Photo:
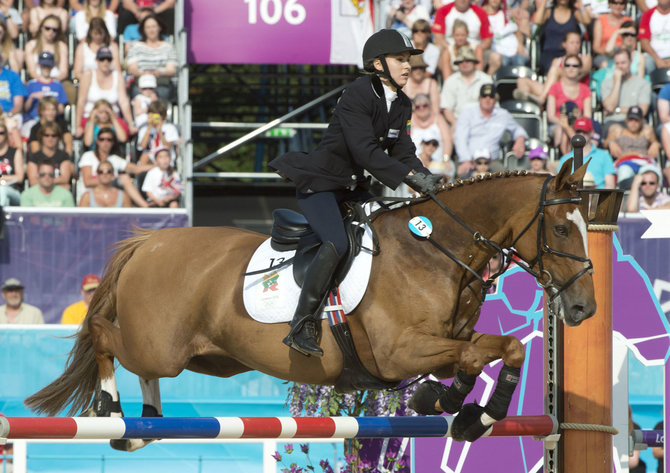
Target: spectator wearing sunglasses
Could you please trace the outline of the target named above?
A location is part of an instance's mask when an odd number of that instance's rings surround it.
[[[670,197],[660,191],[660,185],[662,178],[660,170],[654,165],[649,164],[640,167],[638,173],[633,179],[631,190],[626,203],[626,212],[638,212],[641,210],[645,210],[665,208],[670,208]]]
[[[46,207],[74,207],[74,200],[71,192],[55,184],[56,170],[55,164],[50,160],[43,160],[38,167],[38,179],[37,184],[32,186],[21,194],[21,206]]]
[[[79,161],[80,177],[77,182],[77,194],[79,202],[87,191],[96,187],[99,183],[97,172],[99,164],[106,161],[112,164],[115,173],[114,186],[125,191],[136,206],[143,207],[148,207],[149,205],[136,188],[128,173],[138,174],[150,170],[154,165],[140,165],[132,163],[121,157],[113,128],[105,128],[100,130],[96,139],[96,146],[94,150],[83,153]]]
[[[62,133],[58,124],[54,122],[46,122],[40,129],[37,135],[38,141],[40,148],[36,153],[29,152],[27,160],[27,168],[26,168],[29,185],[33,186],[39,182],[38,169],[40,163],[46,160],[50,160],[55,166],[55,174],[54,183],[68,190],[71,190],[71,180],[75,173],[74,164],[69,155],[64,151],[60,147],[62,139]]]
[[[110,103],[114,113],[119,120],[126,134],[133,135],[137,132],[130,109],[130,103],[122,73],[112,67],[113,55],[111,49],[107,47],[100,47],[96,54],[98,69],[87,71],[83,74],[78,93],[76,116],[75,122],[77,126],[75,137],[81,137],[84,133],[84,128],[91,115],[95,105],[99,100],[103,99]]]
[[[63,81],[69,77],[68,48],[63,31],[60,18],[54,15],[49,15],[43,19],[36,35],[25,45],[25,57],[28,74],[31,78],[36,78],[41,76],[41,70],[39,64],[39,58],[42,53],[46,51],[54,55],[55,63],[50,72],[50,76],[56,80]]]
[[[38,134],[42,126],[49,122],[57,122],[62,135],[63,145],[64,151],[71,156],[73,155],[73,140],[72,135],[69,130],[68,125],[63,116],[58,114],[58,100],[54,97],[49,96],[39,99],[37,110],[39,119],[30,130],[28,141],[28,151],[35,153],[40,150],[40,144],[38,138]]]
[[[413,101],[413,111],[411,119],[412,125],[410,135],[417,149],[421,150],[423,141],[435,140],[439,142],[432,153],[432,162],[448,162],[453,151],[453,142],[451,137],[451,133],[445,119],[440,113],[436,113],[431,105],[430,97],[426,94],[418,94]]]
[[[454,132],[455,147],[459,162],[457,172],[458,176],[464,176],[474,169],[474,152],[484,148],[488,149],[492,159],[491,170],[500,171],[504,169],[500,149],[505,132],[509,132],[513,139],[512,151],[517,160],[521,160],[525,153],[525,142],[528,136],[525,130],[517,123],[509,112],[497,105],[495,88],[493,84],[486,84],[481,87],[479,95],[479,103],[471,105],[464,110],[459,117]]]
[[[440,55],[440,48],[431,42],[431,29],[429,21],[421,19],[414,22],[412,26],[412,43],[414,44],[415,48],[423,50],[422,57],[427,65],[426,74],[431,77],[435,75],[437,68]]]
[[[113,185],[115,178],[114,168],[111,163],[107,161],[102,161],[98,166],[96,172],[98,179],[98,184],[84,193],[81,198],[78,205],[80,207],[132,207],[131,201],[128,195],[121,189]]]

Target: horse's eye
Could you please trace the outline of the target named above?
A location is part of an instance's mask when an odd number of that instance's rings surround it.
[[[557,236],[566,237],[568,236],[568,228],[564,225],[558,225],[554,226],[554,232]]]

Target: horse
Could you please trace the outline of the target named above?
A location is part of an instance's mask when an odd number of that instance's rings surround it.
[[[374,256],[367,293],[348,319],[359,358],[370,373],[383,381],[397,383],[429,372],[444,380],[461,371],[476,377],[487,363],[502,358],[505,365],[521,368],[525,355],[523,345],[513,337],[477,333],[474,328],[478,317],[483,279],[477,277],[500,248],[513,248],[550,297],[549,307],[569,326],[575,326],[595,313],[594,289],[586,247],[586,224],[577,188],[585,173],[586,165],[572,173],[566,164],[556,176],[507,171],[442,185],[432,198],[417,199],[377,215],[373,223],[378,237],[379,255]],[[281,379],[310,384],[333,385],[343,368],[343,357],[331,333],[321,330],[322,357],[309,357],[288,348],[281,342],[290,329],[287,324],[262,324],[250,318],[243,304],[243,273],[255,249],[266,239],[266,235],[231,227],[194,227],[141,231],[118,243],[92,301],[60,377],[24,401],[35,412],[54,416],[69,406],[70,416],[81,411],[100,416],[123,416],[114,375],[114,359],[139,377],[144,406],[142,416],[162,416],[158,379],[178,376],[184,369],[225,378],[253,369]],[[433,223],[433,245],[410,234],[408,221],[413,214],[427,217]],[[111,440],[113,448],[131,451],[144,446],[150,439]],[[454,259],[436,247],[443,247]]]

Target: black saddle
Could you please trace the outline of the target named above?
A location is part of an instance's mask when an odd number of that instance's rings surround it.
[[[306,271],[317,252],[321,244],[319,237],[313,231],[303,215],[290,209],[274,209],[273,214],[273,225],[271,233],[271,247],[276,251],[286,251],[297,250],[293,263],[293,276],[298,286],[302,287]],[[338,285],[343,281],[351,266],[355,257],[360,253],[362,238],[364,230],[358,223],[354,223],[354,212],[347,212],[343,218],[345,229],[349,243],[347,252],[335,271],[334,286]]]

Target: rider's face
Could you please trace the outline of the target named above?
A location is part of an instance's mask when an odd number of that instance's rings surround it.
[[[401,53],[397,53],[386,55],[386,60],[390,75],[393,79],[401,88],[405,86],[409,78],[411,68],[409,62],[410,55],[408,51]],[[382,80],[388,84],[388,81],[382,78]],[[382,69],[381,65],[380,63],[378,69]]]

